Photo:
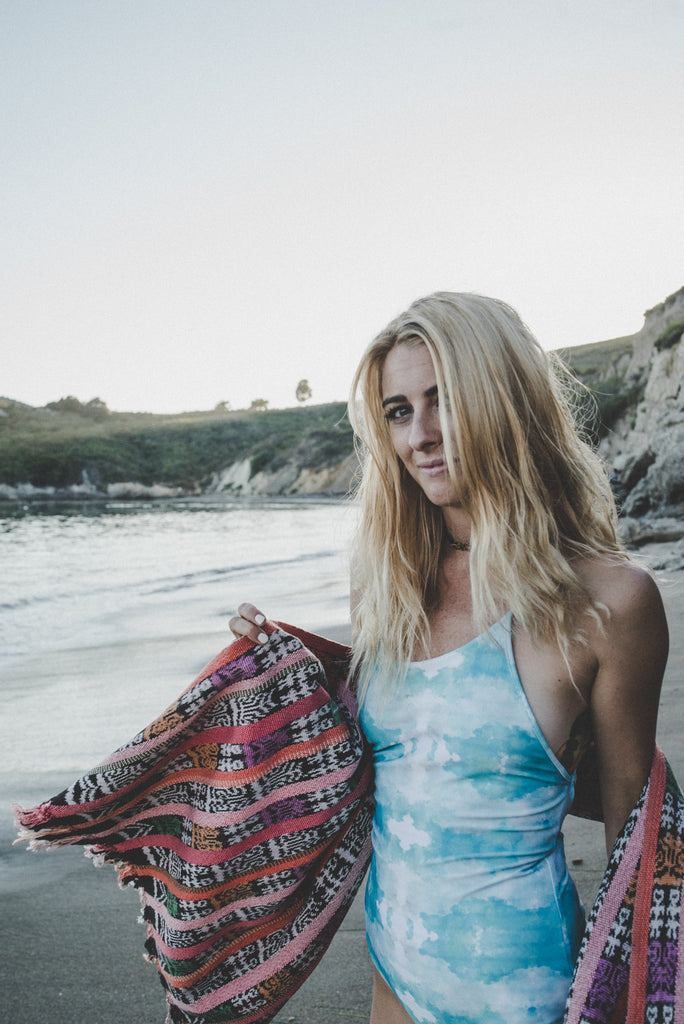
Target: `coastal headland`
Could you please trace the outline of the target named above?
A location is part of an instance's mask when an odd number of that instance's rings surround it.
[[[321,405],[300,404],[297,408],[269,410],[266,402],[253,403],[249,409],[232,411],[223,403],[210,411],[165,416],[111,412],[100,398],[84,402],[70,395],[37,409],[10,398],[0,398],[0,501],[29,502],[44,500],[125,500],[193,497],[346,494],[352,487],[358,464],[344,402]],[[575,377],[567,382],[580,409],[586,435],[598,447],[610,471],[622,512],[624,540],[633,547],[683,541],[684,497],[684,287],[644,314],[643,327],[634,335],[568,348],[558,354]],[[684,567],[684,542],[668,557],[667,568]]]

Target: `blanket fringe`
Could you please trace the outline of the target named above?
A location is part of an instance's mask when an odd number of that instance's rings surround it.
[[[14,819],[15,826],[20,830],[20,841],[28,836],[27,830],[34,831],[42,825],[52,821],[52,807],[51,802],[47,801],[31,809],[26,809],[16,802],[11,804],[11,809]]]

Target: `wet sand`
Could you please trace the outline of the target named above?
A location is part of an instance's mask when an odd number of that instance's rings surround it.
[[[3,668],[4,715],[0,735],[5,751],[0,779],[0,889],[3,911],[0,971],[4,1020],[35,1024],[161,1024],[165,1014],[163,993],[154,968],[142,960],[144,929],[137,922],[139,900],[134,890],[119,890],[114,870],[108,867],[98,870],[75,848],[29,854],[23,846],[11,847],[15,834],[9,810],[10,799],[30,806],[56,793],[105,754],[132,735],[175,696],[226,641],[224,633],[185,637],[180,643],[148,642],[64,652],[48,657],[18,659]],[[365,942],[361,893],[317,970],[275,1019],[277,1024],[324,1024],[369,1018],[371,971]],[[658,739],[681,784],[684,779],[684,572],[671,574],[660,583],[670,626],[671,653],[662,696]],[[605,854],[601,825],[568,817],[565,828],[567,857],[584,903],[590,905],[604,868]],[[52,694],[64,694],[65,681],[84,709],[68,728],[58,713],[53,730],[42,725]],[[337,640],[348,641],[346,626],[324,631]]]

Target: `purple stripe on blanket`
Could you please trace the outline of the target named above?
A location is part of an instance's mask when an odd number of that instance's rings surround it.
[[[225,686],[227,681],[231,681],[240,680],[245,677],[255,675],[257,671],[257,663],[252,653],[246,653],[236,661],[228,663],[212,674],[210,678],[213,685],[218,688]]]
[[[615,1005],[628,980],[628,965],[622,964],[617,965],[601,958],[596,968],[593,984],[587,998],[582,1019],[597,1024],[608,1024],[610,1017],[610,1008]]]
[[[244,761],[246,767],[255,767],[270,757],[287,748],[292,742],[286,730],[278,729],[261,738],[244,745]]]
[[[285,800],[279,801],[265,808],[261,813],[261,821],[266,828],[271,825],[289,821],[293,822],[305,816],[309,811],[306,801],[295,798],[290,798]]]
[[[677,966],[678,947],[676,943],[670,942],[663,946],[654,944],[650,946],[648,954],[649,970],[649,989],[647,993],[647,1003],[663,999],[668,1000],[674,990]]]

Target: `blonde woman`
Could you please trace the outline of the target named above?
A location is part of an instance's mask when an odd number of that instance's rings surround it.
[[[376,973],[371,1024],[553,1024],[561,1020],[583,927],[583,911],[565,863],[560,825],[572,801],[577,752],[589,727],[596,742],[608,850],[640,795],[652,762],[659,695],[667,654],[667,629],[660,597],[651,576],[628,560],[617,539],[615,507],[603,467],[578,434],[556,369],[513,310],[497,300],[469,294],[438,293],[416,302],[377,336],[364,355],[353,381],[350,415],[363,454],[359,525],[353,557],[353,647],[363,729],[374,750],[377,805],[366,904],[368,943]],[[230,625],[234,633],[260,640],[261,612],[245,604]]]

